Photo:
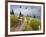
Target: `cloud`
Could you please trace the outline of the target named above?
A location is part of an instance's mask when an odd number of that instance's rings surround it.
[[[24,15],[26,16],[27,15],[32,16],[30,15],[40,16],[41,14],[41,6],[29,6],[21,5],[21,7],[20,9],[20,5],[11,5],[10,10],[14,9],[13,10],[14,12],[19,14],[20,12]]]

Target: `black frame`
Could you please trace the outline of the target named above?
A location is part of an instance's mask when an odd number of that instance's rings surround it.
[[[5,37],[10,36],[19,36],[30,35],[38,35],[45,34],[45,3],[43,2],[29,2],[25,1],[27,2],[23,1],[11,1],[5,0]],[[43,4],[43,33],[38,33],[26,34],[20,34],[12,35],[8,35],[8,2],[12,2],[21,3],[26,3],[37,4]]]

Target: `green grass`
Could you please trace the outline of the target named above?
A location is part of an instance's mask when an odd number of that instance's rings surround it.
[[[37,18],[27,17],[26,15],[25,19],[26,17],[26,21],[24,21],[24,27],[23,31],[27,31],[36,30],[34,31],[39,30],[39,26],[41,26],[41,20]],[[18,17],[13,15],[14,16],[10,16],[10,19],[11,27],[16,27],[17,25]]]
[[[11,16],[10,17],[10,23],[11,25],[9,26],[14,27],[15,26],[16,28],[16,24],[18,19],[18,17],[13,15]]]
[[[32,28],[32,30],[39,30],[39,25],[41,25],[41,22],[39,20],[33,19],[32,18],[30,25]]]
[[[25,24],[25,28],[24,31],[36,30],[39,30],[39,25],[40,27],[41,23],[40,19],[30,17],[26,17],[27,21]]]

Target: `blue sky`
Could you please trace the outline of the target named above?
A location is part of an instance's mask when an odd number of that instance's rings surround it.
[[[12,11],[13,10],[15,14],[18,14],[19,15],[20,11],[23,15],[28,16],[26,15],[32,16],[30,15],[40,16],[41,14],[41,6],[33,6],[23,5],[11,5],[10,7],[10,11]],[[21,8],[19,7],[21,6]]]

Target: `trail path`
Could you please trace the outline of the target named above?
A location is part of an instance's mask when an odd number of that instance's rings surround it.
[[[16,27],[15,30],[16,31],[23,31],[24,27],[24,22],[23,24],[22,19],[18,19],[21,21],[21,24]],[[25,18],[24,18],[25,20],[27,19]]]

